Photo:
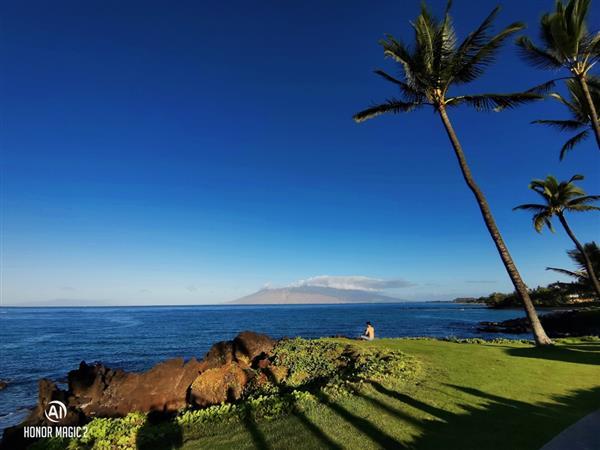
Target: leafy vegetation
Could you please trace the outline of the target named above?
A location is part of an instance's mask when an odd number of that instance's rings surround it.
[[[573,295],[575,290],[570,288],[570,285],[562,283],[554,283],[547,286],[539,286],[528,291],[533,302],[536,306],[543,307],[573,306],[573,303],[569,295]],[[506,293],[494,292],[489,295],[473,299],[469,302],[474,303],[486,304],[490,308],[515,308],[520,306],[520,298],[514,293]]]
[[[369,348],[364,348],[321,339],[317,340],[307,340],[299,338],[281,341],[274,349],[274,367],[286,367],[288,372],[281,385],[293,388],[304,388],[314,386],[335,385],[369,381],[382,381],[392,378],[397,381],[404,381],[415,376],[418,371],[418,361],[408,355],[398,352],[388,351],[384,352]]]

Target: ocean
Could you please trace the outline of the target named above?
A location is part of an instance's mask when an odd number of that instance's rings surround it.
[[[8,382],[8,387],[0,391],[0,430],[21,422],[37,399],[37,382],[41,377],[64,382],[68,371],[76,368],[82,360],[89,362],[99,361],[110,367],[134,371],[146,370],[158,362],[175,357],[202,358],[214,342],[233,338],[239,331],[250,330],[265,333],[275,338],[299,336],[309,338],[341,335],[353,337],[361,333],[367,320],[373,323],[378,337],[428,336],[433,337],[494,337],[529,338],[529,335],[486,335],[475,330],[479,321],[498,321],[523,316],[521,310],[492,310],[483,306],[419,302],[421,303],[264,306],[218,306],[39,308],[0,308],[0,379]]]

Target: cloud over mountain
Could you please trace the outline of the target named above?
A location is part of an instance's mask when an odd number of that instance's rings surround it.
[[[351,290],[371,292],[378,292],[386,289],[410,287],[414,284],[402,279],[389,279],[387,280],[362,276],[337,276],[321,275],[302,280],[292,283],[291,287],[321,287],[338,289],[343,290]]]

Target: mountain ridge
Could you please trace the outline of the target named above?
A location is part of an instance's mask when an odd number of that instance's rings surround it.
[[[275,288],[265,288],[251,294],[226,303],[231,304],[324,304],[331,303],[336,304],[351,303],[391,303],[407,301],[405,300],[385,295],[372,291],[356,290],[314,286],[291,286],[293,287]]]

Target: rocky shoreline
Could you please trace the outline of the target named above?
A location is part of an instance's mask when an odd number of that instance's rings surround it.
[[[37,406],[21,424],[5,429],[0,445],[1,449],[26,449],[36,439],[25,439],[23,431],[25,427],[36,426],[57,427],[45,414],[51,401],[59,401],[67,407],[66,413],[60,422],[61,427],[82,425],[97,417],[123,417],[134,411],[148,413],[173,414],[185,408],[199,408],[239,400],[244,388],[253,378],[263,376],[270,364],[268,356],[277,342],[265,335],[247,331],[239,334],[231,341],[225,341],[214,344],[201,362],[194,358],[186,362],[181,358],[172,359],[158,364],[146,372],[138,373],[109,368],[101,364],[90,365],[82,361],[78,369],[69,372],[66,390],[60,389],[55,382],[42,378],[38,384],[39,389]]]
[[[566,337],[600,336],[600,309],[592,308],[585,309],[561,311],[545,314],[540,316],[540,320],[548,335],[555,338]],[[478,331],[489,333],[501,333],[520,334],[531,333],[531,328],[527,319],[524,317],[498,322],[480,322]]]
[[[162,444],[181,443],[183,435],[195,435],[199,429],[230,420],[244,423],[263,417],[276,417],[314,406],[324,399],[342,398],[357,392],[367,383],[403,383],[420,377],[420,363],[414,357],[392,349],[380,349],[355,344],[351,341],[290,338],[275,340],[263,334],[246,331],[239,334],[232,340],[215,343],[202,360],[176,358],[157,364],[148,371],[136,373],[107,367],[100,363],[91,365],[81,361],[79,368],[68,373],[66,388],[60,388],[53,380],[43,379],[39,381],[38,404],[20,425],[5,429],[0,448],[14,450],[25,449],[33,444],[34,448],[164,448]]]

